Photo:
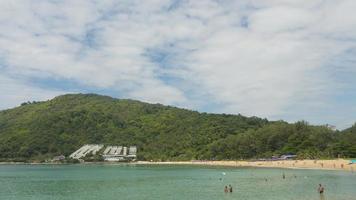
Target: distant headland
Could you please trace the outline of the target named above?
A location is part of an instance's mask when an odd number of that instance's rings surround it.
[[[319,159],[356,158],[356,125],[341,131],[327,125],[311,125],[303,120],[292,124],[284,121],[272,121],[256,117],[246,117],[242,115],[200,113],[195,111],[157,104],[151,104],[133,100],[119,99],[93,94],[67,94],[42,102],[27,102],[16,108],[0,111],[0,162],[44,162],[59,156],[68,157],[79,148],[86,144],[101,144],[107,146],[137,146],[137,161],[179,161],[202,160],[216,161],[223,160],[241,160],[269,158],[286,154],[296,155],[296,159]]]

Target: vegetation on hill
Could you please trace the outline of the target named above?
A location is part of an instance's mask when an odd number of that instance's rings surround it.
[[[255,117],[245,117],[241,115],[211,114],[203,113],[157,104],[150,104],[132,100],[121,100],[93,94],[70,94],[57,97],[49,101],[43,102],[27,102],[16,108],[2,111],[0,113],[0,160],[43,160],[56,155],[68,155],[84,144],[95,143],[110,145],[136,145],[138,149],[138,158],[142,160],[180,160],[203,159],[242,159],[264,157],[288,153],[294,153],[303,158],[346,156],[356,158],[356,126],[341,132],[332,130],[324,126],[312,126],[304,122],[289,124],[283,121],[273,122]]]

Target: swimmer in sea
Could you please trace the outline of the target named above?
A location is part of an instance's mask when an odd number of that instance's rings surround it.
[[[226,185],[224,188],[224,192],[226,193],[230,192],[228,190],[228,187]]]
[[[320,184],[319,183],[318,192],[321,194],[325,193],[324,192],[324,187]]]
[[[232,193],[233,191],[231,184],[230,186],[229,184],[229,192]]]
[[[319,183],[318,191],[320,195],[320,200],[325,200],[324,193],[323,195],[324,191],[324,187],[320,184]]]

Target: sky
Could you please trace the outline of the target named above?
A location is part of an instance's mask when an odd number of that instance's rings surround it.
[[[134,99],[152,103],[160,103],[204,112],[238,114],[292,122],[304,119],[312,124],[333,124],[339,129],[347,128],[356,122],[356,0],[350,0],[195,0],[36,0],[0,1],[0,110],[16,107],[23,102],[48,100],[58,95],[70,93],[96,93],[124,99]]]

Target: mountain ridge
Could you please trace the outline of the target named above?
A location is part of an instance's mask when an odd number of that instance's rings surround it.
[[[118,145],[138,145],[138,158],[142,160],[180,160],[203,159],[243,159],[263,157],[268,157],[275,154],[294,153],[302,157],[334,157],[340,154],[348,157],[356,155],[355,144],[349,141],[348,138],[353,138],[355,134],[351,128],[344,131],[348,134],[338,131],[334,131],[324,126],[313,126],[303,121],[292,124],[282,121],[270,121],[256,117],[247,117],[240,115],[203,113],[160,104],[152,104],[130,99],[116,99],[111,97],[94,94],[65,94],[43,102],[27,102],[16,108],[0,111],[0,159],[5,160],[43,160],[50,157],[63,154],[67,156],[82,145],[89,143],[98,143]]]

